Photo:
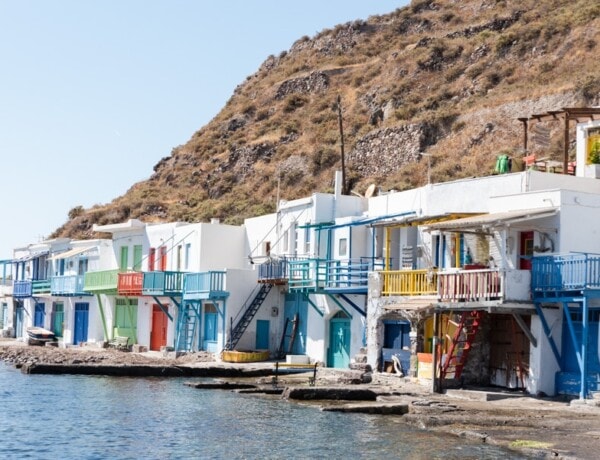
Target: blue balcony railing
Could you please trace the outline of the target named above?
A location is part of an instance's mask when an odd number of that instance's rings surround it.
[[[600,255],[596,254],[582,253],[572,253],[568,254],[562,254],[539,256],[532,257],[531,282],[531,288],[534,293],[566,291],[589,289],[600,289]]]
[[[358,260],[331,260],[325,262],[326,270],[325,289],[345,292],[366,292],[368,283],[368,273],[373,270],[373,263],[368,259],[360,259]]]
[[[185,300],[204,299],[226,297],[230,294],[225,289],[225,280],[226,272],[222,271],[208,271],[210,272],[192,273],[188,273],[184,275],[183,290],[183,297]]]
[[[286,258],[280,258],[282,259],[271,260],[267,262],[263,263],[258,266],[259,272],[258,277],[260,281],[268,281],[287,280],[288,268],[288,262]]]
[[[184,277],[185,273],[177,271],[156,271],[152,272],[145,272],[143,275],[143,284],[142,291],[144,295],[180,296],[182,295],[183,289]]]
[[[13,296],[16,298],[26,298],[32,296],[32,280],[15,280],[13,286]]]
[[[84,290],[84,275],[69,275],[67,276],[55,276],[51,278],[51,294],[59,296],[83,295],[87,295]]]

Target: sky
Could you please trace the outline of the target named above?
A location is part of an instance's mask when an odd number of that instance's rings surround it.
[[[135,183],[149,178],[156,163],[189,138],[217,114],[231,96],[235,87],[256,71],[267,57],[289,49],[296,40],[305,35],[310,36],[341,23],[390,12],[407,4],[409,0],[307,0],[292,2],[277,0],[111,0],[93,1],[71,0],[0,0],[0,189],[2,193],[0,225],[0,260],[12,258],[13,249],[41,241],[68,220],[68,211],[77,206],[89,207],[106,203],[123,194]]]

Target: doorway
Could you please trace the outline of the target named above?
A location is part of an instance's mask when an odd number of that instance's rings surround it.
[[[158,351],[167,344],[167,339],[168,317],[158,304],[154,304],[152,312],[152,326],[150,338],[150,349],[153,350]],[[165,304],[165,309],[168,308]]]
[[[341,368],[348,368],[350,361],[351,326],[351,321],[348,315],[344,312],[340,310],[330,321],[330,329],[328,367]]]

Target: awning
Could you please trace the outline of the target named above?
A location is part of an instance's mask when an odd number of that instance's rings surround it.
[[[94,246],[87,246],[89,247],[84,247],[74,248],[64,252],[57,254],[54,255],[49,258],[49,260],[54,260],[65,259],[82,253],[97,248]]]
[[[418,216],[411,214],[413,215],[402,216],[398,218],[387,218],[373,224],[371,225],[374,227],[403,227],[427,225],[443,221],[453,220],[473,215],[473,213],[448,213],[436,215]]]
[[[483,229],[499,227],[504,227],[514,223],[553,216],[558,213],[558,208],[554,207],[548,208],[529,209],[486,214],[441,222],[428,225],[428,229],[433,230],[449,230],[449,231],[473,229]]]
[[[13,260],[15,263],[28,261],[33,259],[47,255],[50,251],[37,251],[39,252],[34,252],[29,254],[25,256],[20,257]]]

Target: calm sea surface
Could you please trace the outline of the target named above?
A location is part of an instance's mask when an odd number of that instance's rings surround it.
[[[405,426],[399,417],[330,413],[278,399],[237,394],[225,391],[193,389],[183,385],[183,379],[132,378],[26,375],[0,362],[0,459],[42,458],[47,459],[173,459],[177,458],[272,459],[320,458],[335,459],[386,459],[391,458],[414,459],[494,459],[521,458],[492,446],[470,444],[453,437],[442,437]]]

